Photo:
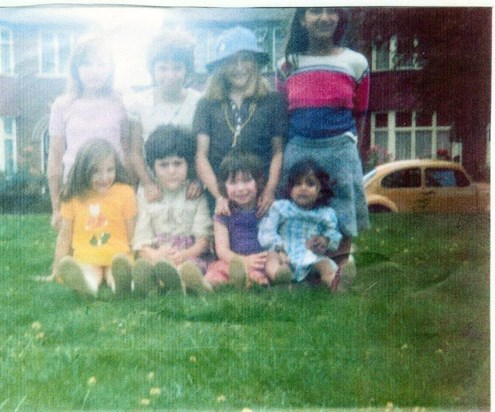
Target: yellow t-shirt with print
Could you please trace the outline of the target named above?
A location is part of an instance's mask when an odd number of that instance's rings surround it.
[[[126,184],[115,183],[105,194],[96,194],[83,198],[74,198],[67,202],[63,202],[61,206],[61,216],[73,223],[72,247],[73,251],[73,257],[80,263],[98,266],[110,266],[113,258],[117,254],[125,254],[131,257],[130,241],[128,237],[125,222],[135,217],[136,213],[136,199],[134,189]]]

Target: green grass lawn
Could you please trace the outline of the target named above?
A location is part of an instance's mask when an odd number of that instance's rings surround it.
[[[0,411],[61,410],[142,410],[175,409],[239,410],[349,408],[405,409],[418,407],[468,409],[489,407],[489,216],[413,215],[372,215],[373,228],[356,240],[358,273],[351,292],[336,296],[317,288],[300,287],[250,291],[225,290],[204,297],[171,295],[141,299],[116,300],[109,297],[94,301],[81,299],[60,285],[33,282],[33,276],[49,274],[55,238],[46,215],[0,215],[1,320],[0,325]]]

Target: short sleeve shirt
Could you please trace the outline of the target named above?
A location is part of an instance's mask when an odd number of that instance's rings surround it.
[[[267,176],[272,156],[272,138],[277,137],[286,138],[287,128],[287,114],[285,101],[280,93],[272,92],[256,100],[246,98],[240,110],[244,122],[248,119],[236,140],[236,149],[251,152],[259,156],[263,164],[263,169]],[[210,141],[208,158],[215,174],[218,174],[219,165],[228,152],[233,149],[234,137],[233,129],[234,121],[229,101],[210,100],[203,97],[199,102],[194,119],[194,134],[202,133],[209,136]],[[249,119],[249,108],[253,103],[257,106]]]
[[[127,233],[126,221],[135,217],[136,213],[136,198],[133,188],[125,184],[115,183],[105,194],[92,196],[84,198],[74,198],[67,202],[63,202],[61,206],[61,216],[73,223],[72,245],[74,258],[80,263],[98,266],[110,266],[113,258],[117,254],[126,254],[131,258],[130,240]]]

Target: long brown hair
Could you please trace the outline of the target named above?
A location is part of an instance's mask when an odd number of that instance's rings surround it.
[[[73,165],[69,173],[68,178],[61,192],[60,197],[61,201],[67,202],[74,198],[85,198],[92,190],[92,176],[99,164],[110,156],[114,156],[116,170],[114,183],[129,183],[129,179],[122,163],[113,146],[106,140],[98,138],[94,138],[89,140],[82,145],[77,154]]]

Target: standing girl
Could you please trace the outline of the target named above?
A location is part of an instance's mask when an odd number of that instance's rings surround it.
[[[329,205],[332,195],[332,191],[329,185],[329,176],[319,165],[310,158],[306,158],[294,164],[289,171],[287,181],[286,199],[276,200],[260,224],[259,235],[260,244],[264,247],[287,255],[291,267],[294,271],[294,280],[299,282],[305,279],[311,271],[315,271],[320,278],[322,283],[333,290],[337,289],[339,279],[337,275],[337,264],[327,256],[327,252],[333,252],[338,248],[342,235],[337,229],[338,224],[335,212]]]
[[[255,34],[249,30],[239,26],[222,32],[216,45],[216,58],[206,66],[211,73],[204,96],[199,102],[194,121],[194,129],[198,141],[196,164],[198,175],[216,202],[215,212],[223,214],[229,214],[228,200],[221,195],[218,180],[219,166],[226,154],[234,148],[254,153],[261,158],[261,169],[267,185],[259,195],[257,207],[259,216],[265,214],[275,197],[275,191],[279,180],[282,162],[283,144],[286,133],[286,109],[282,97],[277,93],[270,91],[268,84],[259,71],[268,61],[268,54],[262,51],[258,45]]]
[[[52,278],[60,277],[65,285],[81,293],[96,296],[100,285],[105,281],[116,293],[130,292],[131,283],[129,259],[132,259],[130,244],[134,231],[136,208],[136,202],[133,188],[127,184],[125,171],[112,144],[102,139],[92,139],[85,142],[78,153],[60,196],[61,204],[61,222],[56,245]]]
[[[220,166],[219,175],[220,192],[229,202],[230,215],[214,215],[214,232],[216,252],[219,260],[209,265],[206,277],[207,281],[214,286],[225,283],[231,282],[240,287],[248,285],[253,281],[262,285],[267,285],[271,282],[280,282],[289,281],[292,276],[284,259],[280,261],[277,252],[266,252],[258,241],[258,226],[257,207],[259,196],[262,192],[264,178],[259,158],[253,154],[232,152],[224,158]]]
[[[207,284],[201,281],[206,268],[206,262],[202,256],[209,250],[209,243],[212,233],[212,223],[205,195],[192,199],[187,198],[187,190],[190,180],[193,176],[193,170],[190,166],[194,161],[195,145],[191,145],[192,137],[190,133],[173,126],[159,126],[145,143],[146,158],[156,183],[164,195],[160,201],[149,202],[142,189],[138,190],[138,215],[135,233],[132,246],[140,258],[137,262],[133,271],[135,290],[146,295],[162,283],[168,288],[167,284],[181,276],[186,286],[198,291],[208,289]]]
[[[53,213],[52,218],[52,226],[58,229],[60,222],[60,204],[59,200],[62,183],[66,181],[79,148],[88,140],[94,138],[103,138],[112,144],[121,160],[127,162],[127,157],[130,151],[130,142],[126,110],[120,98],[113,90],[113,75],[114,69],[109,50],[101,38],[89,37],[82,40],[75,46],[70,62],[67,92],[55,100],[51,110],[49,129],[50,139],[48,166],[48,179]]]
[[[163,196],[147,167],[143,155],[143,145],[155,129],[161,125],[172,125],[180,127],[189,133],[192,131],[193,118],[201,93],[187,85],[194,71],[194,55],[195,41],[191,34],[185,31],[176,29],[176,30],[165,31],[153,39],[149,48],[147,60],[148,70],[151,76],[153,84],[151,88],[136,94],[131,98],[127,106],[130,113],[135,117],[136,121],[132,123],[131,156],[133,166],[144,190],[146,198],[150,201],[159,199]],[[201,193],[200,185],[192,183],[189,188],[188,193],[190,198],[198,197]]]
[[[291,166],[307,156],[311,156],[323,166],[328,174],[335,179],[334,194],[331,203],[338,216],[339,228],[344,237],[339,248],[335,255],[343,255],[342,265],[346,262],[351,246],[351,238],[357,236],[359,231],[369,226],[368,213],[362,180],[362,167],[356,143],[360,144],[359,136],[362,132],[365,111],[367,110],[369,90],[369,74],[367,60],[363,55],[340,45],[347,23],[346,13],[341,9],[325,7],[321,8],[298,8],[294,16],[285,55],[278,65],[278,86],[287,98],[289,113],[289,139],[284,155],[283,173],[284,179]]]

